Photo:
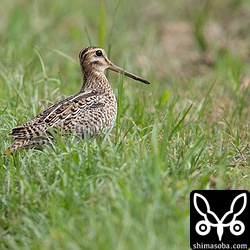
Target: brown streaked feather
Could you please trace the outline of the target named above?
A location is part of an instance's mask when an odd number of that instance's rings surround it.
[[[15,151],[20,148],[33,148],[40,149],[42,146],[43,145],[48,143],[49,141],[49,139],[47,138],[40,138],[39,140],[31,139],[33,140],[27,139],[21,139],[17,138],[13,140],[11,146],[2,154],[7,155],[13,153]]]
[[[54,104],[27,123],[19,127],[14,128],[9,135],[13,137],[27,139],[48,136],[48,129],[51,128],[62,130],[66,129],[68,127],[72,127],[72,124],[77,117],[77,116],[82,117],[89,112],[95,113],[95,109],[97,109],[105,106],[105,96],[90,92],[85,93],[81,93],[78,95],[74,95],[64,100]]]

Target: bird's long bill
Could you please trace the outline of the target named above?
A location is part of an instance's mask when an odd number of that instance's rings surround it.
[[[148,81],[142,78],[127,71],[122,69],[123,68],[121,68],[110,62],[109,61],[109,65],[108,69],[109,69],[116,72],[123,74],[135,80],[140,81],[146,84],[151,84]]]

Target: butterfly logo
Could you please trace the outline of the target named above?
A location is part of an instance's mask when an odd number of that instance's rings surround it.
[[[225,227],[229,227],[231,233],[236,236],[243,234],[245,230],[245,226],[242,221],[236,219],[243,212],[246,207],[247,203],[247,194],[245,193],[240,194],[234,198],[230,206],[230,210],[225,213],[220,220],[214,212],[210,210],[210,206],[206,198],[202,195],[196,192],[193,197],[193,203],[196,210],[203,218],[203,219],[196,223],[195,229],[198,234],[202,236],[208,235],[212,227],[217,228],[217,234],[220,242],[221,242]],[[243,205],[239,209],[240,200],[243,199]],[[199,201],[200,206],[201,207],[197,206]]]

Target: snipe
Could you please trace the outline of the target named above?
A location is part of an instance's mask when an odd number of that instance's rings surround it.
[[[112,63],[107,57],[105,52],[103,49],[91,46],[85,48],[80,51],[79,56],[80,63],[83,76],[83,84],[79,93],[70,96],[50,106],[35,117],[33,119],[22,125],[12,129],[9,135],[14,138],[9,148],[3,153],[6,155],[11,153],[21,148],[35,148],[40,146],[53,139],[53,135],[59,131],[67,133],[74,133],[84,138],[84,135],[93,136],[97,134],[104,133],[111,129],[114,125],[116,119],[117,109],[117,104],[115,96],[107,79],[104,73],[105,69],[109,69],[116,72],[123,74],[136,80],[144,83],[149,84],[147,80],[126,71]]]

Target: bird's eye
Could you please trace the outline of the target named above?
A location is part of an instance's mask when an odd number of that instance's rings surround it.
[[[97,50],[96,52],[96,56],[102,56],[103,55],[101,50]]]

